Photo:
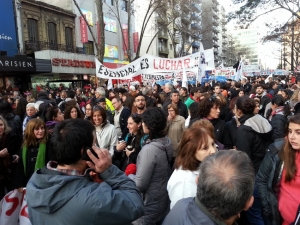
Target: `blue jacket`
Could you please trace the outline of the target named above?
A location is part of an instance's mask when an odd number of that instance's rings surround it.
[[[131,224],[131,222],[142,216],[144,212],[143,201],[140,194],[133,181],[116,167],[112,165],[98,176],[105,181],[99,184],[92,181],[86,176],[67,175],[60,172],[43,168],[35,172],[28,183],[26,192],[27,198],[29,215],[32,225],[51,225],[55,224],[90,225],[98,224],[113,225],[124,225]]]

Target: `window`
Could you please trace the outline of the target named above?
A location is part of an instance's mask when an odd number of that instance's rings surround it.
[[[28,37],[29,41],[34,43],[38,41],[38,21],[34,19],[28,19]]]
[[[83,43],[84,53],[90,55],[94,55],[94,45],[92,41],[90,41],[86,43]]]
[[[68,52],[72,52],[73,50],[73,32],[72,28],[66,27],[65,30],[65,35],[66,51]]]
[[[127,12],[127,1],[129,0],[122,0],[121,3],[121,8],[122,10]]]
[[[49,22],[48,25],[48,36],[49,48],[53,50],[58,50],[57,42],[56,25],[55,23]]]

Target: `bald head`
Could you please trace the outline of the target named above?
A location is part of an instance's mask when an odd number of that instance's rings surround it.
[[[209,211],[223,219],[226,220],[242,211],[253,194],[254,186],[254,180],[255,176],[253,167],[250,159],[245,153],[234,150],[226,150],[218,152],[214,155],[207,157],[201,164],[199,174],[199,179],[197,187],[197,198]]]

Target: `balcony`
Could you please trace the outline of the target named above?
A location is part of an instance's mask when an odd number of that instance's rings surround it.
[[[191,35],[192,38],[196,40],[201,40],[202,39],[202,35],[200,34],[195,34]]]
[[[194,41],[192,44],[192,47],[199,48],[200,47],[200,43],[198,41]]]
[[[198,4],[193,4],[191,5],[192,9],[193,9],[199,12],[199,14],[202,10],[201,11],[201,6]]]
[[[213,35],[213,40],[218,41],[219,39],[218,35],[214,34]]]
[[[213,42],[213,46],[215,47],[219,47],[219,46],[218,42],[214,41]]]
[[[227,44],[228,46],[228,41],[227,40],[223,40],[222,43],[222,45],[226,46]]]
[[[28,54],[32,53],[36,51],[47,50],[54,50],[59,51],[76,53],[81,54],[85,54],[84,49],[80,47],[77,47],[69,45],[55,44],[47,42],[41,41],[25,41],[25,50],[27,53]]]
[[[213,14],[213,18],[218,19],[219,19],[219,17],[216,11],[213,10],[212,12],[213,12],[212,16]]]
[[[164,46],[160,46],[158,50],[159,52],[159,54],[169,54],[169,48],[168,48]]]
[[[219,54],[218,49],[214,48],[213,52],[214,52],[215,55],[218,55]]]
[[[219,22],[218,24],[218,21],[212,18],[212,24],[216,26],[218,26]]]
[[[214,33],[218,34],[216,33],[219,33],[219,31],[217,27],[215,26],[213,26],[212,29],[214,32]]]
[[[182,22],[186,24],[190,24],[191,22],[191,15],[189,14],[185,14],[184,16],[183,14],[182,21]]]
[[[227,34],[224,32],[223,31],[222,36],[223,38],[227,38]]]
[[[227,30],[225,26],[223,26],[222,29],[222,31],[226,32]]]
[[[201,21],[201,17],[197,14],[196,13],[192,13],[191,18],[192,20]]]
[[[219,4],[214,4],[213,2],[212,7],[215,11],[217,14],[219,12],[218,5]]]
[[[163,39],[168,40],[169,38],[168,33],[164,30],[162,30],[158,32],[158,37],[159,39]]]
[[[201,30],[202,27],[200,27],[202,26],[197,23],[192,23],[191,25],[191,29],[197,30]]]

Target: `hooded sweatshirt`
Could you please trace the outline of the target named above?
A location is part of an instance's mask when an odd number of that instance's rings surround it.
[[[144,208],[141,197],[133,182],[122,172],[113,165],[112,165],[98,176],[105,181],[101,183],[95,183],[87,176],[68,175],[63,173],[45,168],[36,171],[31,178],[27,185],[26,194],[27,198],[29,215],[32,225],[39,225],[68,224],[77,225],[111,224],[126,225],[143,215]]]
[[[246,115],[242,116],[239,120],[241,124],[236,134],[236,144],[237,150],[243,151],[248,155],[252,162],[256,173],[258,172],[261,163],[263,159],[268,148],[272,141],[272,127],[267,119],[258,114],[256,115]]]

